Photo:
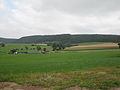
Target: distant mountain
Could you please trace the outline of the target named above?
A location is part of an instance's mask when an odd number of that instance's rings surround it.
[[[120,42],[120,35],[109,35],[95,34],[80,34],[76,35],[66,34],[62,34],[60,35],[41,35],[29,36],[23,37],[19,39],[0,39],[0,43],[2,40],[2,42],[15,43],[43,43],[56,42],[60,42],[72,44],[76,43],[85,42]]]
[[[0,42],[11,43],[17,42],[16,41],[17,39],[4,38],[0,38]]]

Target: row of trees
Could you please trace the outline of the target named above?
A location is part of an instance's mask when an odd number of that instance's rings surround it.
[[[35,49],[35,46],[34,48],[30,48],[27,46],[24,47],[26,48],[19,48],[21,49],[15,48],[17,49],[11,49],[9,52],[9,54],[12,54],[18,51],[26,52],[29,50],[35,50],[40,51],[44,51],[44,52],[48,50],[45,48],[41,48],[38,44]],[[24,51],[24,50],[25,50],[26,51]]]
[[[25,45],[24,49],[23,48],[18,49],[18,48],[10,50],[10,52],[8,53],[12,54],[18,51],[20,51],[24,50],[25,49],[26,53],[28,50],[35,50],[40,51],[44,51],[44,52],[48,50],[45,48],[41,48],[41,46],[40,45],[34,45],[34,47],[36,46],[36,48],[28,48],[30,47],[26,46]],[[57,42],[55,42],[51,44],[52,50],[55,51],[61,50],[65,49],[65,45],[63,43]],[[32,44],[32,46],[33,46],[33,45]]]
[[[52,46],[54,52],[55,51],[58,50],[56,51],[60,50],[65,49],[65,45],[63,43],[57,42],[53,42],[55,43],[51,43],[50,46]],[[37,49],[37,51],[42,51],[40,50],[46,51],[46,48],[43,48],[43,49],[38,45],[33,45],[32,43],[32,46],[36,46],[36,48],[29,48],[28,46],[25,46],[26,51],[28,51],[30,49],[30,50],[34,50]],[[25,50],[22,48],[18,49],[18,48],[10,50],[13,52],[21,50]],[[5,43],[0,43],[0,47],[5,47]]]
[[[30,50],[34,50],[41,51],[41,50],[46,51],[46,48],[41,48],[38,44],[37,46],[33,48],[29,48],[28,46],[25,46],[25,48],[21,48],[20,49],[16,48],[16,50],[24,50],[25,49],[26,51]]]

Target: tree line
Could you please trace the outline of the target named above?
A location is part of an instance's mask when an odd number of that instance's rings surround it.
[[[83,34],[78,35],[80,34],[76,35],[66,34],[63,34],[59,35],[39,35],[31,36],[23,37],[19,39],[15,39],[10,41],[13,43],[48,43],[61,42],[65,44],[73,44],[85,42],[120,42],[120,35],[108,35],[94,34],[85,34],[81,35]],[[11,42],[8,40],[8,38],[6,42]],[[2,42],[1,40],[0,38],[0,42]]]

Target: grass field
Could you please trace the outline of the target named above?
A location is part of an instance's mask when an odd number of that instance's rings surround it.
[[[85,43],[78,43],[78,45],[93,45],[102,44],[106,42],[87,42]]]
[[[0,81],[3,82],[14,82],[22,84],[27,84],[40,86],[47,87],[54,90],[61,90],[68,87],[77,86],[84,87],[88,88],[92,90],[106,90],[113,87],[120,87],[120,51],[111,51],[91,52],[67,52],[59,53],[39,54],[20,54],[16,55],[6,54],[7,51],[12,48],[24,47],[26,45],[19,44],[21,45],[13,44],[9,44],[5,47],[0,49],[1,50],[0,55]],[[46,47],[50,50],[52,48],[50,47]]]
[[[28,72],[37,73],[55,72],[68,71],[72,71],[77,70],[94,68],[99,67],[120,66],[120,62],[119,51],[113,51],[111,52],[95,52],[73,53],[75,52],[67,53],[63,53],[45,54],[28,54],[10,55],[1,55],[0,58],[0,73],[4,74],[8,74],[15,73],[13,74],[20,73],[30,73]]]

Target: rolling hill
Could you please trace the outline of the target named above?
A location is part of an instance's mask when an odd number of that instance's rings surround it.
[[[38,35],[30,36],[22,37],[18,39],[10,39],[0,38],[0,42],[15,43],[42,43],[57,42],[61,42],[71,44],[79,43],[84,42],[120,42],[120,35],[109,35],[95,34],[78,34],[74,35],[68,34],[63,34],[59,35]]]
[[[17,39],[4,38],[0,38],[0,42],[11,43],[17,42],[16,41]]]

